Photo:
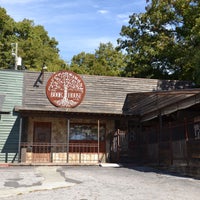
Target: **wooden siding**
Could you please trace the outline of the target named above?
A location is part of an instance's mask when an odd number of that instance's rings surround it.
[[[1,108],[4,114],[1,114],[0,123],[0,162],[13,162],[17,160],[18,158],[18,152],[19,130],[19,120],[18,116],[14,113],[13,112],[14,106],[21,105],[22,103],[22,97],[23,77],[23,73],[18,71],[12,71],[8,70],[10,71],[0,71],[0,95],[4,96],[4,98],[1,103]]]
[[[2,106],[5,99],[5,95],[1,95],[0,93],[0,113],[4,112],[2,110]]]
[[[122,109],[127,93],[138,92],[144,92],[156,90],[158,86],[158,80],[152,79],[129,78],[117,77],[99,76],[85,75],[81,75],[86,87],[86,94],[81,104],[75,108],[61,109],[54,106],[50,103],[46,96],[46,83],[52,74],[53,73],[47,72],[44,73],[44,81],[45,82],[41,83],[42,77],[40,73],[32,72],[25,72],[24,96],[23,103],[23,109],[28,110],[42,110],[70,112],[91,113],[116,114],[122,114]]]

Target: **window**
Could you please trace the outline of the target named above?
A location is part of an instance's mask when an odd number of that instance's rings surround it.
[[[97,141],[98,139],[98,125],[96,124],[70,124],[70,140],[82,140],[93,141]],[[100,125],[99,130],[99,137],[100,141],[103,141],[105,137],[105,134],[106,130],[104,125]]]

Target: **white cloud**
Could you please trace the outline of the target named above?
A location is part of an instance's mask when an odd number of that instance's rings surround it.
[[[97,12],[101,14],[107,14],[108,12],[108,10],[98,10]]]

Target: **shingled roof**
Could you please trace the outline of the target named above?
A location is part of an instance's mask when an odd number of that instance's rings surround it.
[[[86,93],[84,98],[81,104],[74,108],[62,108],[56,107],[50,103],[46,95],[46,84],[48,80],[53,74],[52,72],[45,72],[43,75],[39,72],[34,72],[24,71],[24,84],[23,105],[21,106],[15,107],[15,110],[20,112],[31,111],[55,112],[72,113],[78,113],[109,114],[122,115],[123,113],[122,109],[124,105],[125,100],[128,93],[133,93],[150,92],[165,89],[172,89],[176,87],[180,87],[182,88],[184,84],[177,81],[165,81],[154,79],[138,78],[116,77],[106,76],[84,75],[79,75],[83,80],[85,84],[86,89]],[[188,87],[187,83],[184,87]]]
[[[152,91],[157,89],[159,80],[153,79],[127,78],[118,77],[102,76],[84,75],[80,75],[84,82],[85,83],[86,91],[85,97],[80,105],[74,108],[58,108],[51,104],[46,96],[46,83],[53,73],[49,72],[45,72],[42,76],[39,72],[24,72],[24,84],[23,105],[14,109],[17,111],[50,111],[88,113],[116,114],[122,114],[122,109],[127,93],[134,92],[139,92]]]

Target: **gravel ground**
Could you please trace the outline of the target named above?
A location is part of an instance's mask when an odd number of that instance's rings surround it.
[[[65,181],[73,184],[67,187],[48,190],[34,191],[28,193],[2,198],[0,198],[2,200],[25,200],[29,199],[34,200],[74,200],[156,200],[200,200],[200,180],[167,174],[156,171],[150,168],[142,167],[122,167],[116,168],[110,167],[88,166],[64,166],[62,167],[54,167],[65,179]],[[37,166],[33,169],[28,172],[37,170]],[[43,177],[37,176],[41,181]]]

